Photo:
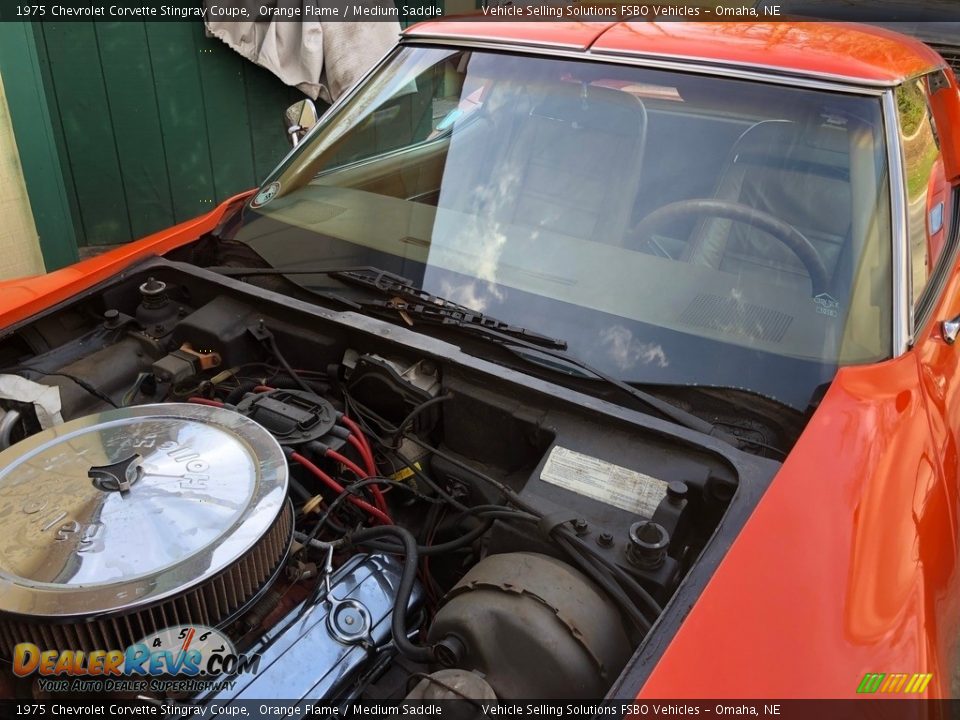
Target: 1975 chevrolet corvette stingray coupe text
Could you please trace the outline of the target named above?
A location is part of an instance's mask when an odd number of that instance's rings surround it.
[[[435,22],[415,26],[369,75],[310,129],[262,186],[199,218],[73,267],[0,285],[0,648],[3,695],[30,697],[42,679],[188,677],[205,671],[232,684],[196,683],[191,702],[365,698],[852,697],[871,689],[927,698],[948,695],[960,627],[960,374],[960,272],[957,261],[960,166],[960,92],[954,72],[932,48],[888,30],[840,24],[558,23]]]

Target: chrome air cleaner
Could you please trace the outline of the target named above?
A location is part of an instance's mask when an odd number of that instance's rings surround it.
[[[282,449],[270,434],[250,419],[226,409],[188,404],[161,404],[119,409],[81,418],[39,433],[0,453],[0,655],[9,657],[16,642],[28,642],[59,649],[120,649],[164,627],[183,624],[223,626],[270,585],[286,556],[292,535],[292,511],[286,501],[288,472]]]

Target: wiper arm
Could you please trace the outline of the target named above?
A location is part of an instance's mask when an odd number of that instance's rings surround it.
[[[206,268],[212,272],[233,277],[264,275],[316,275],[332,277],[345,283],[362,287],[390,297],[390,301],[366,302],[346,299],[331,295],[325,296],[348,305],[357,310],[372,309],[388,312],[397,312],[407,319],[415,318],[430,323],[482,333],[491,331],[531,343],[536,346],[564,350],[567,346],[566,341],[546,336],[527,329],[507,323],[430,293],[418,287],[409,279],[373,266],[332,267],[319,267],[299,266],[291,268],[235,267],[224,266]]]
[[[368,268],[333,271],[329,274],[344,282],[354,284],[390,296],[391,300],[371,303],[359,303],[363,306],[398,312],[407,319],[413,318],[444,326],[450,326],[482,332],[491,331],[541,347],[564,350],[568,347],[566,341],[548,336],[502,321],[430,293],[414,285],[408,280],[391,273]]]

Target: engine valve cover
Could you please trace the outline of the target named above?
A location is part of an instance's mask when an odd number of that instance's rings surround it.
[[[227,690],[202,695],[194,700],[230,705],[268,698],[280,699],[288,711],[283,714],[291,720],[311,716],[311,704],[322,700],[354,698],[358,690],[355,682],[391,637],[391,618],[402,573],[402,562],[387,554],[355,555],[333,575],[330,596],[309,599],[295,608],[245,652],[261,654],[258,672],[229,677],[235,683]],[[415,583],[406,611],[411,612],[422,606],[423,594],[420,584]],[[389,653],[381,653],[381,659],[390,658]]]

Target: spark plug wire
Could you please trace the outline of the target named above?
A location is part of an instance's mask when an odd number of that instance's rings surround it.
[[[338,494],[346,492],[344,487],[325,472],[304,456],[297,452],[292,452],[289,457],[299,464],[330,489]],[[368,513],[384,525],[394,525],[393,520],[387,513],[353,494],[349,494],[347,500],[352,504]]]

